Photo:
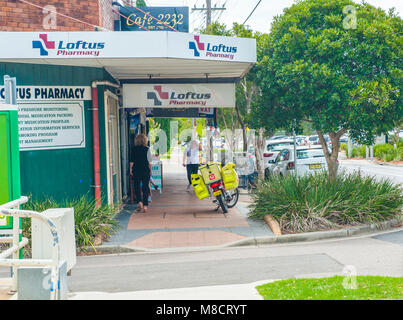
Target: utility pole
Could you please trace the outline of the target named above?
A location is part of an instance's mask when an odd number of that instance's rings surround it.
[[[208,28],[211,24],[211,22],[212,12],[217,11],[223,11],[227,9],[223,6],[222,8],[218,7],[212,7],[211,2],[211,0],[206,0],[206,6],[205,8],[203,4],[203,7],[199,8],[196,7],[192,8],[192,11],[206,11],[206,27]]]
[[[207,29],[211,24],[211,0],[206,0],[207,16],[206,22],[207,24]]]

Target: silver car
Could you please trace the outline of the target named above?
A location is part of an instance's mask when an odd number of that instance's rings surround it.
[[[322,148],[297,147],[297,160],[296,164],[297,168],[297,175],[303,175],[309,173],[313,173],[322,170],[328,171],[327,163]],[[295,169],[294,152],[293,148],[284,148],[277,156],[274,162],[272,170],[273,174],[278,174],[282,176],[285,176],[291,173],[295,173]]]

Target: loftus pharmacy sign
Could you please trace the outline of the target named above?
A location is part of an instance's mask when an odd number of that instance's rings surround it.
[[[193,108],[197,107],[200,108],[231,107],[235,107],[235,84],[123,84],[123,103],[126,108],[140,107],[169,108]]]
[[[91,90],[89,86],[85,87],[63,86],[17,86],[17,102],[28,101],[35,101],[39,100],[43,101],[56,100],[64,101],[69,100],[91,100]],[[5,101],[5,91],[4,86],[0,86],[0,103]]]
[[[194,57],[206,57],[221,58],[230,60],[234,60],[238,51],[238,47],[237,46],[225,44],[220,41],[210,42],[202,42],[199,35],[195,35],[193,41],[189,41],[189,48],[193,53]]]
[[[105,59],[160,58],[168,58],[219,61],[256,63],[256,39],[205,35],[196,35],[183,32],[124,32],[120,32],[0,32],[0,44],[13,44],[0,46],[0,60],[33,59],[42,59],[47,63],[52,62],[52,59],[80,59],[80,65],[101,66],[109,65]]]
[[[49,56],[49,51],[53,51],[58,56],[99,56],[101,51],[105,48],[105,42],[91,41],[84,39],[73,41],[67,41],[63,40],[57,41],[52,41],[48,40],[48,35],[44,33],[45,34],[39,34],[38,39],[34,39],[32,42],[32,48],[37,50],[40,56]]]

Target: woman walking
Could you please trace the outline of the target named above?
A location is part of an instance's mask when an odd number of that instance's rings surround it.
[[[149,186],[150,182],[150,178],[152,174],[152,155],[149,147],[147,147],[148,141],[147,137],[143,134],[138,134],[135,139],[135,145],[131,152],[130,161],[130,171],[133,178],[134,189],[135,191],[136,201],[138,204],[137,212],[144,211],[142,212],[147,212],[148,202],[148,198],[150,191]]]
[[[186,166],[187,172],[187,176],[189,184],[188,183],[187,191],[189,192],[191,184],[191,174],[197,174],[199,165],[199,151],[201,151],[201,145],[196,140],[192,140],[190,143],[189,147],[185,149],[183,160],[183,166]]]

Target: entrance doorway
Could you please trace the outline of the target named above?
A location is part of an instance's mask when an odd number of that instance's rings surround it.
[[[122,198],[121,167],[120,154],[120,133],[119,108],[118,97],[106,90],[105,95],[105,102],[106,100],[105,109],[106,139],[107,161],[107,185],[108,203],[111,204],[120,202]]]

